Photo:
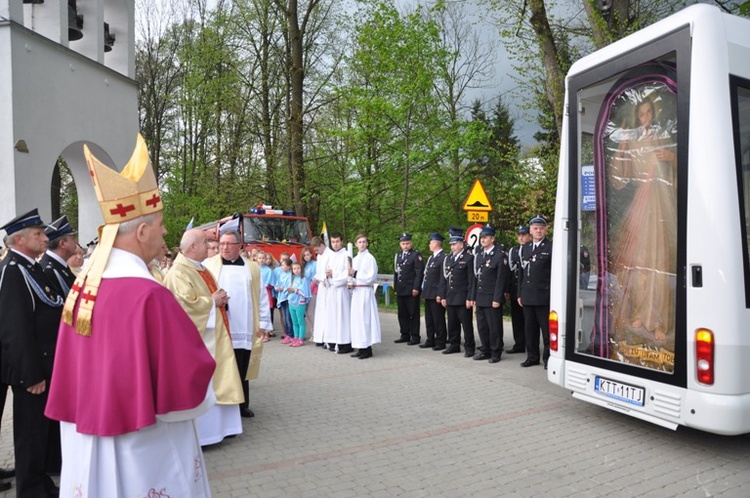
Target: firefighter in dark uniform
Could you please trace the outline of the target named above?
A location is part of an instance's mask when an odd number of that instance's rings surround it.
[[[504,301],[504,295],[510,283],[510,275],[507,257],[503,246],[495,243],[495,229],[488,224],[483,227],[480,232],[480,247],[475,251],[474,262],[476,278],[475,286],[477,327],[481,344],[479,351],[474,357],[475,360],[487,360],[491,363],[496,363],[500,361],[503,350],[503,323],[502,308]]]
[[[68,266],[67,260],[75,254],[78,246],[77,236],[77,232],[73,230],[68,221],[67,217],[63,216],[48,226],[45,230],[45,234],[49,240],[47,250],[39,262],[48,278],[48,280],[57,285],[58,290],[63,297],[67,296],[70,289],[74,282],[76,277]]]
[[[412,247],[412,238],[410,234],[404,232],[398,240],[402,251],[395,255],[394,266],[394,291],[397,296],[398,317],[400,332],[400,337],[393,342],[397,343],[406,343],[410,345],[416,345],[420,343],[420,295],[424,270],[424,264],[421,254]]]
[[[526,352],[525,341],[525,323],[523,309],[518,302],[518,286],[523,270],[523,263],[521,259],[523,245],[530,241],[531,237],[528,226],[520,225],[517,230],[518,240],[518,245],[512,247],[508,253],[509,266],[511,273],[510,299],[512,326],[513,330],[514,346],[505,351],[510,354]]]
[[[419,348],[431,348],[437,351],[446,349],[447,332],[445,318],[446,310],[437,298],[440,297],[440,281],[443,270],[443,262],[446,256],[442,246],[444,237],[438,233],[432,233],[429,237],[429,246],[431,253],[425,264],[422,296],[425,303],[425,314],[426,336],[425,343],[420,344]]]
[[[522,258],[525,266],[519,288],[519,304],[523,306],[525,322],[527,359],[520,366],[527,367],[540,364],[540,356],[539,335],[541,330],[544,348],[542,359],[546,370],[549,356],[549,314],[552,241],[546,238],[547,228],[547,220],[538,214],[529,222],[532,240],[523,246]]]
[[[449,242],[451,247],[451,253],[445,257],[441,276],[440,299],[441,303],[447,310],[448,346],[442,354],[452,354],[460,352],[461,330],[463,326],[465,357],[473,357],[475,353],[475,342],[472,315],[475,287],[474,258],[464,241],[463,232],[459,229],[451,229]]]
[[[54,441],[50,441],[51,425],[55,423],[44,416],[53,364],[57,335],[64,299],[45,275],[41,266],[34,260],[46,250],[47,240],[40,217],[36,209],[11,221],[1,228],[7,232],[10,251],[3,263],[0,278],[0,342],[2,346],[2,357],[0,363],[0,379],[13,388],[14,432],[17,496],[34,498],[39,497],[56,496],[59,491],[47,473],[47,469],[59,468],[60,462],[52,462],[49,449],[54,446]]]

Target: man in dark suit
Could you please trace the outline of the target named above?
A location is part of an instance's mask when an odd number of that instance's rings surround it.
[[[49,238],[48,247],[45,253],[39,261],[49,281],[56,284],[59,292],[62,296],[66,296],[74,282],[76,277],[70,269],[67,262],[76,252],[78,245],[77,232],[73,230],[68,221],[67,217],[63,216],[48,226],[45,230],[45,235]]]
[[[420,295],[424,270],[424,264],[421,254],[413,248],[411,234],[403,233],[399,239],[401,251],[395,255],[394,266],[394,290],[397,296],[398,317],[400,332],[400,337],[393,342],[397,343],[406,343],[410,345],[416,345],[420,343]]]
[[[425,265],[422,295],[425,303],[426,340],[424,344],[420,344],[419,348],[431,348],[436,351],[444,350],[446,346],[447,332],[445,318],[445,309],[438,300],[441,276],[443,272],[443,262],[446,257],[442,247],[444,237],[437,233],[430,234],[429,246],[431,253]]]
[[[13,388],[14,442],[16,469],[17,496],[34,498],[58,495],[59,491],[45,470],[49,468],[59,468],[59,462],[50,462],[50,438],[52,421],[44,416],[63,301],[54,284],[48,281],[41,266],[34,260],[46,250],[47,240],[40,217],[36,209],[16,218],[0,228],[7,232],[10,251],[0,273],[0,342],[2,346],[2,356],[0,368],[0,380]]]
[[[11,488],[11,483],[5,480],[15,476],[15,468],[10,468],[6,469],[0,468],[0,492],[8,490]],[[0,421],[2,418],[7,397],[8,385],[1,381],[0,382]],[[5,258],[6,254],[4,252],[0,252],[0,272],[2,268],[7,262]],[[7,245],[7,234],[3,241]],[[2,356],[0,346],[0,357]]]
[[[523,263],[521,257],[524,245],[531,240],[529,227],[521,225],[517,230],[518,240],[518,245],[514,246],[510,249],[508,254],[509,266],[511,273],[510,298],[512,326],[513,331],[514,347],[505,351],[510,354],[518,353],[522,353],[526,351],[525,342],[525,323],[523,309],[518,302],[518,285],[523,272]]]
[[[519,296],[518,301],[524,312],[527,358],[520,366],[527,367],[540,364],[539,334],[541,330],[544,345],[543,360],[546,369],[549,356],[549,314],[552,241],[546,238],[547,228],[547,220],[538,214],[530,222],[530,229],[532,240],[523,246],[522,259],[525,266],[522,277],[519,283]]]
[[[496,363],[500,361],[503,350],[503,325],[502,308],[504,301],[504,294],[510,281],[510,276],[507,257],[503,245],[495,245],[495,229],[488,224],[480,230],[480,248],[476,253],[474,262],[476,277],[476,307],[477,327],[481,344],[479,351],[474,357],[475,360],[489,360],[489,363]]]
[[[452,251],[444,260],[441,276],[440,293],[438,297],[443,307],[447,308],[448,347],[444,350],[443,354],[460,353],[461,329],[463,326],[464,337],[465,357],[472,357],[475,353],[475,343],[472,316],[472,310],[475,289],[473,255],[467,250],[462,231],[457,229],[451,229],[449,242]]]

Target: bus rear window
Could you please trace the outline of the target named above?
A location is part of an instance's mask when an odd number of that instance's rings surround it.
[[[743,235],[743,253],[745,273],[745,293],[746,307],[750,308],[750,172],[750,81],[735,77],[731,77],[732,94],[732,111],[735,134],[735,152],[738,175],[739,194]]]
[[[583,308],[581,337],[578,343],[577,353],[669,373],[674,372],[677,245],[678,231],[677,186],[677,143],[678,137],[676,63],[674,53],[631,68],[603,81],[581,89],[578,94],[578,130],[581,233],[579,292]]]

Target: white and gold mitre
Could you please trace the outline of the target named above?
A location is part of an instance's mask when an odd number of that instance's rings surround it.
[[[139,133],[135,149],[129,161],[121,172],[117,172],[101,162],[92,154],[88,147],[84,144],[84,152],[86,160],[103,216],[105,224],[120,223],[163,210],[163,204],[158,189],[156,178],[149,157],[147,145]]]
[[[80,298],[75,326],[77,333],[84,335],[91,335],[93,310],[102,276],[121,223],[164,210],[163,205],[144,139],[138,134],[135,150],[126,166],[119,173],[97,159],[85,144],[83,150],[105,223],[99,230],[99,244],[90,257],[90,262],[78,276],[67,297],[62,315],[63,322],[72,326],[75,307]]]

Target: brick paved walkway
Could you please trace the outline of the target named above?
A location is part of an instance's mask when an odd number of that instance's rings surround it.
[[[251,383],[251,405],[257,417],[245,421],[245,434],[204,451],[214,497],[362,497],[454,497],[541,496],[552,497],[607,496],[688,497],[750,496],[750,436],[727,438],[684,429],[674,432],[572,399],[568,392],[548,383],[542,367],[519,368],[524,355],[505,355],[497,365],[393,343],[398,334],[395,314],[381,314],[384,343],[374,348],[375,358],[362,361],[309,346],[289,348],[273,340],[264,351],[261,379]],[[12,465],[11,413],[6,409],[0,442],[0,466]],[[506,323],[506,348],[513,343]]]

